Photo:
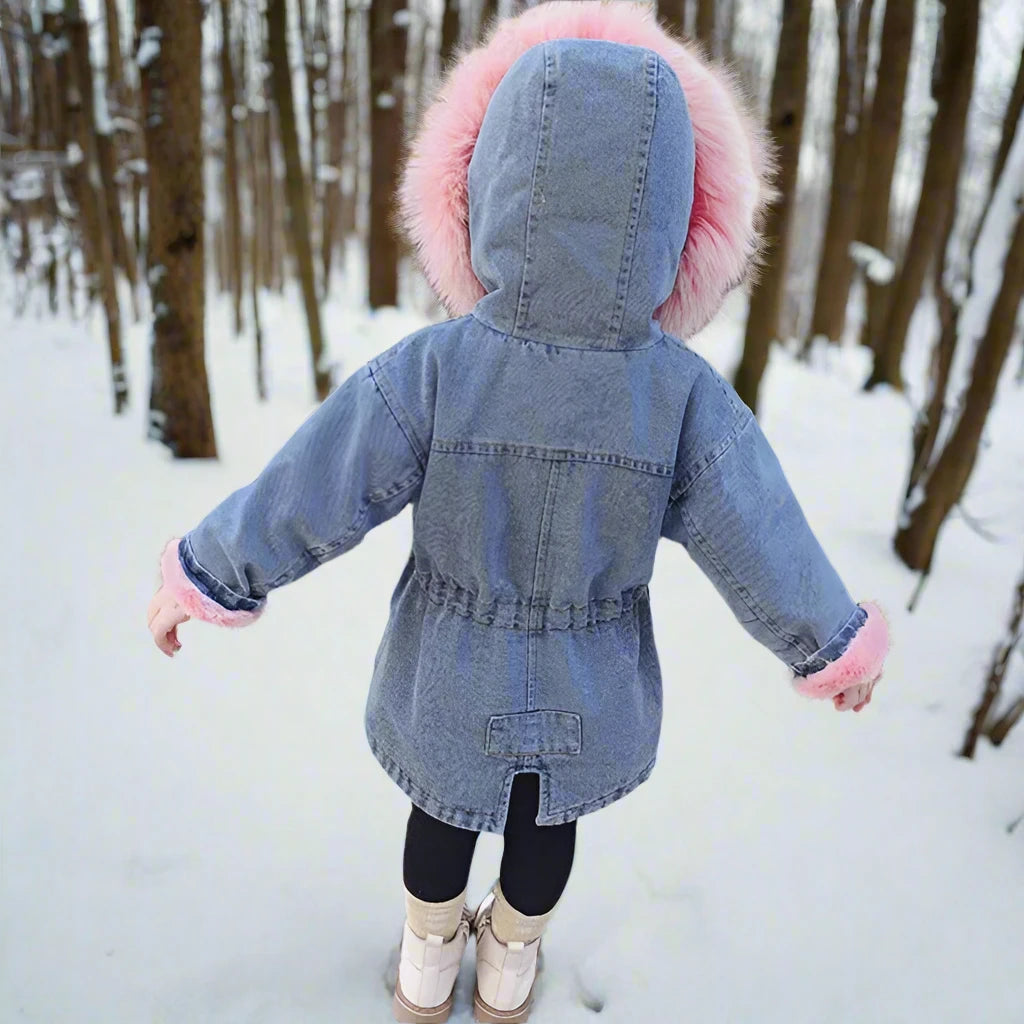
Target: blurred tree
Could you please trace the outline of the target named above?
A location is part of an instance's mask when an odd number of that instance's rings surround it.
[[[77,204],[82,245],[90,254],[89,264],[97,280],[97,290],[103,306],[107,329],[115,414],[121,413],[128,405],[128,386],[123,357],[121,321],[110,228],[114,217],[119,217],[119,210],[109,210],[101,173],[98,151],[88,26],[81,12],[79,0],[64,0],[64,24],[69,44],[69,59],[66,78],[66,110],[70,138],[77,144],[76,161],[72,170],[74,182],[72,193]]]
[[[302,166],[293,99],[292,78],[287,45],[287,16],[285,0],[269,0],[266,10],[266,22],[274,100],[277,113],[286,173],[285,189],[289,216],[289,232],[296,261],[307,321],[315,395],[320,402],[326,398],[330,390],[330,375],[325,364],[325,356],[316,284],[305,174]]]
[[[914,310],[920,298],[927,273],[943,238],[949,213],[956,203],[957,184],[963,155],[968,111],[973,88],[980,15],[980,0],[959,0],[945,5],[939,45],[938,78],[934,90],[937,107],[930,137],[919,202],[903,265],[894,283],[883,328],[871,342],[875,353],[874,368],[866,384],[868,390],[882,383],[903,390],[901,366],[907,333]]]
[[[481,0],[478,24],[478,38],[483,36],[488,30],[498,15],[498,11],[499,7],[498,0]]]
[[[717,56],[719,52],[716,36],[716,0],[695,0],[696,5],[695,22],[695,36],[706,48],[710,55]]]
[[[441,36],[440,51],[442,72],[447,69],[458,49],[460,38],[460,0],[444,0],[443,12],[441,26]]]
[[[165,444],[177,458],[212,458],[217,456],[204,353],[205,272],[202,116],[202,20],[205,8],[200,0],[137,0],[140,37],[137,59],[141,75],[146,155],[149,170],[147,196],[149,244],[149,280],[153,304],[152,381],[150,402],[151,436]]]
[[[957,416],[939,453],[927,468],[919,470],[918,481],[906,501],[894,540],[894,548],[906,565],[925,574],[930,572],[938,535],[950,511],[960,501],[975,464],[982,435],[1004,365],[1014,338],[1017,316],[1024,293],[1024,182],[1012,179],[1020,175],[1005,169],[997,189],[1014,188],[1015,220],[1004,263],[1002,280],[988,314],[987,325],[974,353],[969,383],[960,403]],[[992,201],[986,218],[997,219],[1003,215]],[[965,329],[961,321],[955,330],[958,336]],[[958,308],[955,319],[960,320]]]
[[[752,409],[756,410],[760,385],[772,342],[778,338],[781,306],[789,244],[789,227],[795,203],[806,96],[811,0],[784,0],[770,108],[770,128],[778,147],[779,173],[777,181],[778,197],[770,207],[764,233],[767,241],[765,270],[751,297],[743,352],[735,377],[736,390],[743,401]]]
[[[666,24],[673,33],[681,37],[686,35],[686,16],[688,4],[687,0],[656,0],[657,11],[659,19]]]
[[[402,136],[404,83],[406,64],[406,41],[409,16],[405,0],[377,0],[371,5],[369,14],[371,177],[368,259],[369,267],[369,302],[372,309],[398,304],[399,239],[393,228],[393,201],[398,187],[399,157]]]
[[[995,649],[980,701],[976,708],[964,740],[960,753],[964,758],[973,758],[979,738],[986,735],[995,746],[1000,746],[1011,730],[1024,716],[1024,695],[1019,696],[1000,714],[996,714],[996,708],[1002,692],[1010,660],[1016,650],[1024,650],[1024,573],[1023,570],[1016,587],[1005,635]]]
[[[864,173],[863,200],[858,239],[878,251],[893,257],[889,249],[889,220],[893,178],[903,122],[906,84],[915,28],[915,0],[885,0],[885,9],[876,82],[868,120],[868,137]],[[888,282],[872,280],[869,275],[866,282],[867,308],[862,330],[862,343],[869,343],[881,334],[887,306]]]
[[[331,54],[328,75],[329,106],[327,119],[328,147],[327,160],[330,170],[323,183],[321,246],[322,276],[325,296],[329,291],[334,252],[343,242],[343,230],[341,210],[343,196],[342,189],[346,139],[346,124],[348,113],[348,95],[347,84],[350,56],[347,43],[349,28],[349,2],[342,0],[340,7],[341,21],[338,50]],[[329,17],[330,5],[325,5],[326,30],[328,41],[331,37]]]
[[[838,74],[834,119],[831,182],[828,210],[819,264],[810,331],[803,346],[806,352],[815,337],[823,337],[832,342],[840,342],[846,320],[846,310],[853,268],[849,250],[855,238],[863,186],[864,153],[867,134],[864,112],[870,23],[873,0],[837,0]]]
[[[227,255],[226,266],[226,279],[232,298],[234,331],[237,336],[243,329],[243,315],[242,311],[244,271],[243,262],[243,227],[240,202],[240,182],[238,152],[238,122],[235,116],[238,97],[233,60],[233,48],[231,0],[219,0],[221,32],[219,60],[220,64],[221,108],[225,146],[223,163],[224,207],[224,225]]]

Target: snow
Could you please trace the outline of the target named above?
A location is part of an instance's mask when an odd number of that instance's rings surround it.
[[[248,108],[243,104],[234,104],[231,113],[234,121],[241,122],[245,120],[248,116]]]
[[[385,91],[378,94],[375,101],[376,105],[379,109],[390,109],[394,108],[396,104],[396,100],[393,94]]]
[[[67,166],[75,166],[82,162],[84,155],[80,146],[77,142],[71,141],[67,146],[65,153],[65,159]]]
[[[133,174],[141,176],[148,173],[148,165],[145,159],[138,158],[133,158],[126,161],[123,166]]]
[[[270,402],[255,401],[252,341],[233,341],[228,303],[212,301],[206,337],[220,462],[176,465],[159,445],[145,443],[148,324],[127,326],[126,357],[133,402],[128,416],[112,417],[102,321],[11,320],[0,293],[0,329],[8,371],[0,375],[0,477],[15,500],[0,502],[0,533],[8,538],[0,600],[0,805],[3,809],[3,869],[0,873],[0,1020],[295,1024],[391,1021],[386,967],[402,926],[401,849],[408,803],[368,754],[361,724],[367,684],[393,585],[409,553],[409,512],[373,532],[358,549],[273,597],[265,619],[248,631],[220,631],[190,622],[181,631],[185,649],[172,663],[156,653],[144,624],[161,546],[253,474],[310,411],[311,380],[297,296],[262,297]],[[1022,549],[1024,389],[1004,388],[968,496],[1009,539],[991,546],[956,518],[944,527],[932,575],[913,616],[903,610],[916,579],[894,560],[889,544],[905,478],[913,411],[898,394],[861,394],[858,353],[822,372],[775,350],[765,384],[762,420],[820,538],[857,596],[878,596],[890,614],[896,640],[887,675],[867,713],[852,717],[794,697],[779,664],[749,641],[680,547],[662,546],[652,590],[667,701],[656,774],[631,797],[582,821],[574,875],[548,935],[535,1024],[642,1023],[681,1020],[761,1024],[1019,1022],[1024,999],[1020,930],[1024,914],[1024,827],[1007,829],[1024,811],[1024,726],[972,764],[953,757],[1005,620]],[[408,310],[367,313],[335,298],[323,310],[342,375],[423,322]],[[735,308],[694,342],[723,370],[735,363],[742,333]],[[480,899],[496,873],[501,843],[484,836],[471,879],[471,899]],[[453,1022],[469,1024],[472,970],[467,956]],[[928,349],[923,334],[906,364],[921,367]],[[1006,686],[1024,685],[1019,658]]]
[[[403,27],[407,27],[411,24],[412,18],[411,11],[406,7],[395,12],[392,19],[395,26]]]
[[[854,263],[861,267],[870,281],[876,284],[883,285],[890,283],[895,275],[895,265],[892,259],[879,250],[866,243],[858,241],[852,241],[849,247],[849,254]]]
[[[159,56],[162,36],[161,28],[154,26],[149,26],[142,31],[136,59],[137,66],[141,69],[145,69]]]

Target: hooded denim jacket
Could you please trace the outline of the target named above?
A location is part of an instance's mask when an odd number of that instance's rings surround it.
[[[177,568],[224,622],[259,613],[269,593],[352,548],[374,527],[413,504],[413,547],[392,599],[390,618],[375,662],[365,721],[371,749],[390,776],[428,814],[465,829],[502,831],[513,775],[533,771],[541,776],[540,824],[564,823],[610,803],[646,779],[654,766],[662,713],[662,687],[647,590],[660,537],[682,543],[749,633],[804,678],[838,663],[868,619],[868,610],[854,603],[815,538],[759,425],[727,382],[653,318],[672,287],[687,233],[693,186],[694,141],[686,100],[672,70],[652,51],[614,43],[565,39],[536,45],[517,61],[493,94],[468,168],[472,268],[488,291],[470,315],[421,329],[369,363],[329,397],[250,485],[231,495],[179,543]]]

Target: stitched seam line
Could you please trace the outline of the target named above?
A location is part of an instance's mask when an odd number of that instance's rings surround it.
[[[623,246],[623,254],[620,268],[615,308],[608,338],[615,347],[619,346],[630,284],[640,211],[643,197],[657,107],[657,59],[650,53],[646,59],[647,93],[647,104],[638,142],[637,167],[634,188]]]
[[[531,261],[531,248],[533,232],[538,218],[537,197],[538,182],[542,181],[546,173],[550,145],[551,107],[553,103],[554,85],[551,74],[554,61],[549,45],[545,44],[544,49],[545,63],[538,140],[531,184],[531,193],[525,239],[523,272],[515,319],[513,327],[513,334],[517,333],[521,322],[525,322],[528,308],[528,274]]]
[[[561,462],[572,461],[597,463],[646,473],[655,476],[664,477],[673,475],[673,466],[635,459],[631,457],[605,452],[592,452],[574,449],[558,448],[503,442],[482,442],[435,439],[431,445],[431,451],[447,454],[490,456],[509,456]]]
[[[804,658],[808,656],[799,639],[785,632],[761,607],[749,592],[731,572],[718,556],[713,547],[700,531],[692,516],[684,505],[679,505],[679,511],[688,533],[696,542],[705,556],[757,620],[761,622],[771,633],[788,645],[797,649]]]
[[[729,451],[734,444],[755,421],[753,416],[749,413],[744,417],[742,416],[720,442],[708,453],[698,460],[683,474],[676,494],[670,498],[670,505],[673,505],[682,499],[691,487]],[[688,480],[688,474],[693,474]]]
[[[397,394],[391,392],[390,384],[382,372],[379,377],[371,367],[369,371],[377,392],[381,397],[389,411],[413,452],[421,471],[425,469],[426,459],[424,448],[419,441],[411,427],[408,430],[396,412],[395,406],[402,406]],[[403,408],[402,412],[408,415],[407,411]]]
[[[681,347],[686,347],[662,331],[656,338],[641,345],[615,348],[594,346],[589,344],[569,344],[557,341],[544,341],[500,329],[474,313],[466,314],[484,329],[499,336],[503,340],[512,340],[524,346],[534,346],[557,351],[588,352],[596,355],[625,356],[646,351],[671,340]],[[658,325],[654,322],[656,330]]]
[[[553,514],[554,496],[556,491],[559,472],[559,462],[551,462],[538,540],[527,637],[527,711],[535,710],[537,645],[534,638],[542,623],[544,610],[540,603],[540,591],[544,583],[548,545]]]
[[[290,582],[296,569],[309,559],[318,566],[351,541],[354,537],[359,535],[370,508],[399,495],[417,485],[422,477],[418,470],[415,475],[386,492],[380,492],[376,495],[369,495],[358,511],[355,518],[348,528],[335,541],[305,549],[269,584],[270,590]]]

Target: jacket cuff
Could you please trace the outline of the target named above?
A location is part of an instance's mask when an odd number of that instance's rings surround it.
[[[163,584],[191,618],[222,626],[235,628],[251,625],[262,613],[266,604],[261,604],[253,610],[231,610],[224,607],[200,590],[184,571],[179,554],[180,538],[175,538],[164,549],[161,559],[161,570]]]
[[[839,656],[820,670],[797,679],[793,684],[797,692],[804,696],[817,699],[829,699],[855,685],[876,681],[881,675],[884,661],[889,649],[889,630],[887,620],[879,607],[874,602],[866,602],[861,606],[866,614],[866,620]]]

